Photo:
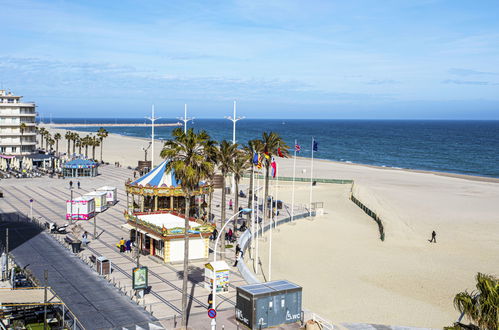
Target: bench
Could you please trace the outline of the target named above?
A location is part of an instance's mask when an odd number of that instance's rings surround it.
[[[95,264],[96,262],[96,256],[95,255],[91,255],[89,258],[90,261]]]

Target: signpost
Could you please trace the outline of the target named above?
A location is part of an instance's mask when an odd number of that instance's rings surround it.
[[[137,290],[139,295],[142,299],[145,288],[146,290],[148,286],[148,267],[144,266],[140,267],[134,267],[132,271],[132,288],[133,290]]]
[[[34,200],[32,198],[29,200],[30,204],[30,220],[34,219],[33,218],[33,202]]]
[[[216,310],[212,308],[208,310],[208,314],[209,318],[214,319],[212,318],[216,318],[217,314]]]

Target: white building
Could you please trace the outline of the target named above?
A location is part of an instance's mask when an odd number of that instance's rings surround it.
[[[0,90],[0,154],[9,155],[26,155],[34,152],[36,147],[36,133],[35,128],[36,124],[35,120],[36,116],[35,103],[25,103],[21,101],[22,96],[15,96],[10,92],[4,90]],[[21,124],[25,123],[25,127],[22,131]]]

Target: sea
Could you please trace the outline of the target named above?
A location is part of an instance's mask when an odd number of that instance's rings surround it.
[[[252,139],[261,138],[263,132],[277,132],[292,150],[296,142],[302,150],[297,154],[302,157],[311,157],[312,139],[317,142],[317,151],[314,151],[314,158],[387,167],[434,171],[499,178],[499,121],[457,121],[431,120],[316,120],[300,119],[286,120],[264,119],[244,119],[237,122],[236,137],[238,143],[245,144]],[[232,141],[233,123],[226,119],[196,119],[188,123],[188,128],[192,127],[196,130],[206,130],[212,138],[218,141],[227,140]],[[87,118],[83,119],[67,118],[54,118],[52,123],[145,123],[144,119],[125,118],[119,119]],[[109,132],[134,137],[150,138],[152,129],[144,127],[105,127]],[[170,139],[173,127],[155,127],[156,139]],[[64,127],[69,130],[88,132],[96,132],[99,127]],[[155,123],[176,123],[177,119],[160,119]]]

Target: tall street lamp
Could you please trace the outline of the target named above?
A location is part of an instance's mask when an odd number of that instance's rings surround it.
[[[230,218],[227,220],[220,230],[218,235],[215,241],[214,250],[214,259],[213,263],[217,261],[217,250],[218,242],[227,224],[228,224],[236,217],[241,213],[247,213],[252,212],[252,209],[248,208],[246,208],[236,213]],[[212,296],[213,301],[212,304],[214,309],[216,309],[216,276],[215,271],[213,275],[214,275],[212,289]],[[216,317],[212,319],[211,324],[211,328],[212,330],[216,330]]]

